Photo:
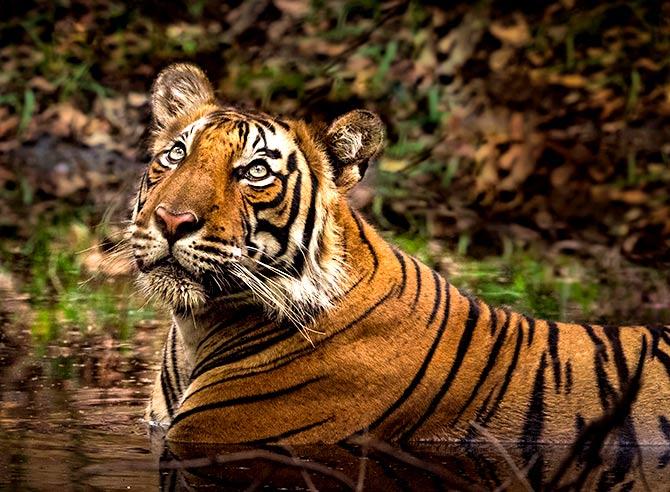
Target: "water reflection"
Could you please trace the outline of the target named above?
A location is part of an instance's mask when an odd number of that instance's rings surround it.
[[[57,324],[59,316],[39,301],[29,305],[16,305],[17,293],[4,292],[0,330],[0,450],[0,488],[19,489],[41,489],[57,487],[109,490],[136,486],[158,488],[158,474],[151,470],[159,455],[151,451],[145,424],[140,419],[149,390],[165,322],[137,321],[123,337],[119,330],[102,330],[98,327],[76,326],[60,319],[60,329],[48,331],[53,335],[44,338],[33,330],[35,324],[53,318]],[[93,474],[86,471],[87,467],[109,463],[119,460],[147,464],[144,468],[121,471],[109,470]],[[45,312],[50,315],[40,317]]]
[[[524,468],[516,444],[500,445],[480,442],[475,445],[431,445],[405,452],[373,441],[363,446],[345,444],[336,446],[284,447],[278,446],[250,449],[225,447],[187,448],[172,445],[161,457],[160,485],[162,490],[189,490],[207,488],[234,490],[255,490],[261,488],[276,490],[414,490],[418,491],[449,490],[668,490],[670,479],[668,470],[658,466],[664,459],[664,451],[659,447],[622,448],[611,446],[604,449],[597,464],[580,461],[564,472],[558,470],[562,459],[571,452],[570,446],[538,446],[536,455]],[[543,481],[533,476],[533,470],[542,470]]]

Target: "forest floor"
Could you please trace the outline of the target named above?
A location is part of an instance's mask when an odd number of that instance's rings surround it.
[[[150,118],[147,91],[158,70],[173,60],[191,60],[206,68],[222,100],[274,112],[327,120],[351,108],[364,107],[377,111],[388,126],[388,146],[381,160],[351,198],[396,243],[491,302],[554,318],[667,322],[669,314],[670,204],[670,124],[670,27],[655,2],[595,2],[576,10],[570,0],[555,1],[520,10],[504,2],[454,3],[449,10],[403,2],[331,2],[318,8],[306,1],[280,0],[224,4],[203,1],[158,8],[151,2],[136,4],[82,0],[71,2],[22,2],[11,6],[0,22],[0,192],[1,269],[17,291],[30,293],[69,292],[92,275],[127,275],[127,266],[106,263],[104,253],[121,238],[135,181],[148,157],[142,144]]]

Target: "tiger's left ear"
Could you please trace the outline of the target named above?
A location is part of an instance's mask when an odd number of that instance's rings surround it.
[[[325,142],[332,160],[335,184],[341,191],[346,192],[361,180],[370,162],[379,154],[383,147],[385,134],[384,125],[380,118],[374,113],[364,110],[354,110],[336,119],[327,130]]]
[[[167,128],[177,119],[195,110],[200,106],[215,102],[213,89],[210,82],[202,70],[197,65],[186,63],[178,63],[169,66],[160,72],[153,84],[151,92],[151,102],[154,124],[158,131]]]

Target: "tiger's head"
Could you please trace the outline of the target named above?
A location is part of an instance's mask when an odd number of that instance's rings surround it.
[[[153,131],[150,148],[153,157],[141,181],[132,217],[130,243],[139,273],[138,282],[147,295],[163,301],[177,314],[201,313],[215,300],[226,297],[254,299],[279,316],[300,323],[304,316],[329,306],[341,290],[345,274],[339,226],[332,214],[348,190],[360,180],[369,163],[381,150],[384,139],[383,124],[375,114],[360,110],[349,112],[328,126],[313,127],[300,120],[276,118],[263,113],[242,111],[216,102],[211,84],[199,68],[189,64],[175,64],[162,71],[152,86]]]

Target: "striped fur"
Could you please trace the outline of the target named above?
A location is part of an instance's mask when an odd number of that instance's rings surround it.
[[[155,159],[141,183],[131,233],[143,287],[171,307],[174,315],[149,411],[150,420],[169,427],[168,439],[174,442],[261,443],[337,442],[362,432],[400,443],[435,441],[471,442],[479,436],[472,423],[480,424],[500,440],[517,442],[522,459],[530,463],[540,443],[572,443],[586,424],[608,412],[632,383],[640,388],[630,414],[612,439],[620,443],[644,443],[670,447],[670,326],[613,327],[549,322],[491,306],[464,293],[417,260],[392,247],[346,203],[346,192],[378,151],[378,136],[351,137],[351,132],[378,132],[377,121],[359,113],[335,121],[347,128],[314,129],[297,120],[282,120],[200,102],[158,133],[154,145]],[[201,227],[171,244],[158,231],[154,211],[160,203],[179,210],[193,210]],[[272,171],[272,184],[254,187],[242,173],[260,154]],[[187,158],[174,167],[162,159],[177,140],[183,142]],[[356,149],[335,149],[328,135],[345,135]]]

